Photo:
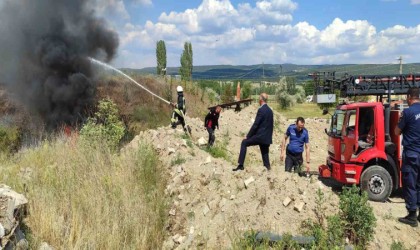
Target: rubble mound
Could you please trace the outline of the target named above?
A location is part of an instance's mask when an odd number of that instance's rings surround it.
[[[275,124],[273,143],[270,148],[271,171],[265,171],[258,146],[248,148],[244,171],[235,172],[231,169],[236,167],[241,141],[245,136],[253,122],[257,111],[257,106],[253,105],[238,112],[229,109],[222,112],[219,120],[220,130],[216,130],[216,148],[223,143],[227,154],[222,158],[215,158],[206,150],[207,134],[202,119],[187,117],[186,121],[192,130],[192,136],[186,136],[181,127],[173,129],[168,126],[142,132],[133,139],[127,148],[136,148],[141,141],[149,143],[158,151],[162,163],[165,167],[169,180],[165,191],[171,202],[169,209],[168,237],[164,244],[164,249],[206,248],[213,249],[223,249],[230,248],[233,241],[248,231],[263,231],[278,234],[290,233],[294,235],[300,234],[301,223],[307,219],[315,219],[316,193],[319,188],[325,194],[324,216],[334,215],[338,212],[339,196],[315,176],[300,177],[295,173],[284,172],[284,165],[280,160],[280,144],[287,126],[295,121],[283,118],[278,112],[274,112]],[[388,246],[392,243],[392,239],[403,240],[412,237],[417,241],[419,233],[410,234],[401,226],[382,216],[389,208],[380,203],[372,203],[378,222],[377,230],[372,249]],[[311,170],[317,170],[318,166],[324,162],[327,155],[327,137],[323,132],[329,125],[325,119],[306,119],[306,127],[310,133],[311,156]],[[388,228],[398,226],[401,233],[390,238],[388,232],[384,232],[383,228]]]

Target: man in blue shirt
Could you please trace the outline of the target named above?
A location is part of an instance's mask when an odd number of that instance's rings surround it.
[[[403,147],[402,162],[402,174],[403,194],[408,212],[408,216],[397,219],[402,223],[407,224],[413,227],[417,227],[420,220],[420,216],[416,217],[417,210],[420,206],[420,109],[419,88],[410,88],[407,95],[407,101],[409,108],[402,111],[401,117],[397,127],[395,129],[395,134],[398,135],[403,134],[403,138],[402,143]]]
[[[294,168],[296,172],[298,167],[300,167],[303,163],[303,159],[302,155],[304,150],[303,146],[305,145],[306,157],[306,170],[309,171],[310,157],[309,140],[309,136],[308,132],[305,127],[304,129],[305,121],[303,117],[298,117],[295,124],[292,124],[287,128],[281,148],[281,152],[280,160],[283,161],[286,152],[285,171],[291,172]],[[289,139],[289,144],[285,147],[288,137]]]

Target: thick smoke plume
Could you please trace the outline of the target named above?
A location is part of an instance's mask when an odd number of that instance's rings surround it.
[[[93,6],[86,0],[0,0],[0,83],[2,83],[32,110],[42,117],[48,126],[53,127],[65,123],[70,124],[75,122],[81,118],[88,107],[92,104],[95,92],[95,87],[92,80],[93,72],[88,57],[93,57],[105,61],[111,60],[115,54],[118,46],[118,37],[116,33],[107,27],[105,21],[96,17],[94,11],[87,6]]]

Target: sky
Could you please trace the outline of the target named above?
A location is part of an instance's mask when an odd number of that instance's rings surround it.
[[[179,66],[184,43],[191,42],[193,50],[193,65],[234,65],[279,64],[291,63],[296,64],[345,64],[349,63],[398,64],[397,58],[402,57],[404,63],[420,62],[420,0],[263,0],[251,1],[247,0],[94,0],[98,2],[95,10],[98,16],[102,17],[119,33],[120,44],[117,57],[111,64],[118,67],[139,68],[156,66],[156,42],[163,40],[166,46],[168,67]]]

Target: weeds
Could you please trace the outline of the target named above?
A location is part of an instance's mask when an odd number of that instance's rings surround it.
[[[171,160],[171,161],[170,165],[173,166],[180,165],[186,162],[186,159],[181,156],[180,154],[177,154],[175,158]]]
[[[350,243],[355,245],[358,249],[365,249],[373,237],[376,220],[374,216],[372,208],[367,202],[367,195],[364,191],[360,196],[360,189],[354,185],[353,187],[344,189],[342,194],[340,196],[340,210],[338,214],[327,217],[327,225],[325,225],[323,211],[324,195],[319,189],[317,193],[315,213],[317,221],[307,220],[302,224],[302,228],[305,234],[315,236],[315,249],[342,248],[345,242],[345,238],[349,239]]]
[[[14,152],[18,150],[21,144],[21,133],[17,127],[7,127],[0,124],[0,153],[2,152],[7,154],[10,153]]]
[[[119,120],[119,116],[116,104],[110,99],[106,99],[99,102],[98,106],[98,110],[93,117],[88,119],[87,123],[83,126],[80,132],[81,137],[85,142],[89,144],[93,141],[101,141],[111,148],[115,150],[118,146],[125,133],[125,127],[122,121]]]
[[[287,233],[281,236],[281,239],[275,242],[270,242],[270,238],[265,238],[261,239],[257,238],[257,233],[254,231],[247,231],[243,236],[238,238],[233,244],[233,250],[240,250],[244,249],[255,250],[276,249],[281,250],[299,250],[303,248],[295,241],[293,239],[292,235]]]
[[[390,248],[390,250],[405,250],[407,249],[402,242],[396,241],[394,240],[391,245]]]

